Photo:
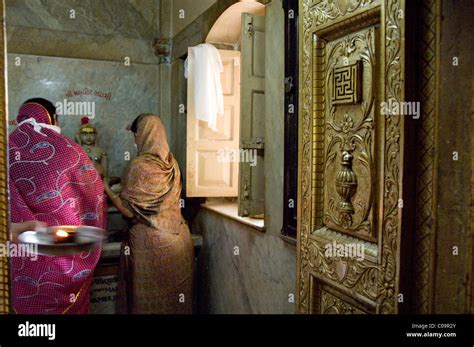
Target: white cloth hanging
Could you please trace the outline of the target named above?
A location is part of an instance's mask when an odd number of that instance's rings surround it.
[[[188,79],[190,95],[188,95],[189,103],[189,109],[197,119],[208,123],[209,128],[217,132],[217,118],[224,115],[224,100],[221,81],[221,74],[223,71],[223,65],[219,51],[212,44],[201,44],[197,46],[190,48],[188,53],[188,58],[185,65],[185,77]]]

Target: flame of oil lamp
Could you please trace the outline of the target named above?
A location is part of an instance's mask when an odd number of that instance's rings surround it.
[[[68,234],[67,232],[62,230],[58,230],[56,233],[56,237],[57,236],[61,238],[65,238],[69,236],[69,232]]]
[[[68,233],[67,231],[61,230],[57,230],[55,234],[55,239],[56,243],[73,243],[75,238],[73,233]]]

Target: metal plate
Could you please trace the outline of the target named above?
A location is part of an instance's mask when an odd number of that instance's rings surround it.
[[[19,237],[19,242],[25,244],[34,245],[37,249],[37,253],[41,255],[56,256],[62,256],[71,255],[94,250],[100,247],[105,237],[105,230],[98,228],[86,226],[58,226],[49,228],[45,231],[29,231],[22,233]],[[69,236],[67,239],[62,239],[57,236],[58,231],[68,232]]]

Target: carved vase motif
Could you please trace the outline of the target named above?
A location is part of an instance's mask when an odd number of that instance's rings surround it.
[[[342,165],[341,171],[337,174],[336,179],[336,188],[337,192],[341,199],[338,208],[340,215],[341,221],[344,227],[348,227],[352,225],[352,216],[355,212],[352,200],[357,190],[357,186],[358,184],[356,175],[352,168],[354,156],[348,152],[343,152],[341,165]]]

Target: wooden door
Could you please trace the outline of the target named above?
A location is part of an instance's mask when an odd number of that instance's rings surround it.
[[[409,193],[406,189],[407,179],[405,174],[407,154],[405,132],[407,128],[406,117],[395,112],[384,112],[384,102],[399,103],[406,101],[405,80],[405,0],[300,0],[300,110],[298,212],[298,309],[300,313],[328,314],[359,313],[397,313],[406,299],[401,288],[402,255],[405,247],[404,238],[410,233],[406,221],[410,212]]]
[[[197,120],[195,116],[193,94],[194,82],[190,71],[188,80],[187,161],[187,183],[186,188],[188,197],[238,197],[238,191],[239,161],[238,163],[239,144],[240,116],[240,51],[219,50],[224,70],[221,76],[222,87],[224,96],[224,113],[223,117],[218,116],[217,131],[210,129],[207,123]]]

